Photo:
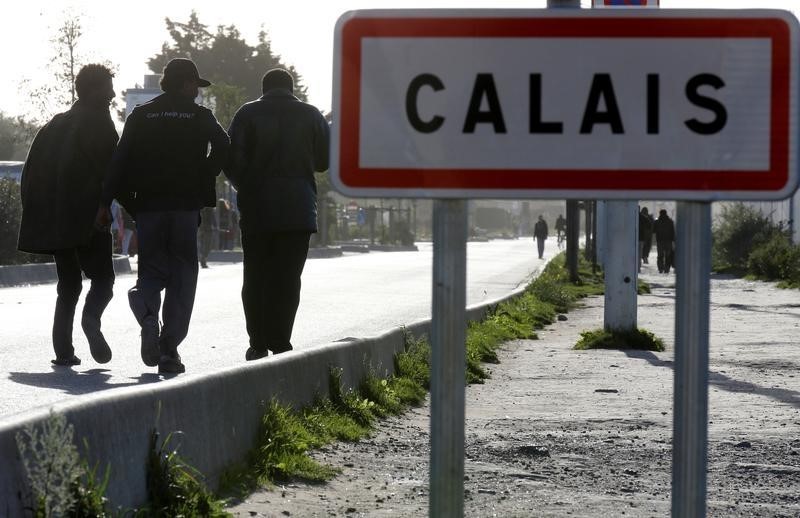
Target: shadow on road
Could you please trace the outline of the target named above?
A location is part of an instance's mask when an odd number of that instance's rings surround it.
[[[130,378],[137,381],[127,383],[109,383],[111,376],[108,369],[91,369],[84,371],[78,371],[68,368],[54,367],[52,371],[36,373],[26,372],[9,372],[9,379],[16,383],[43,388],[59,389],[68,394],[77,395],[86,394],[110,389],[147,384],[157,382],[161,380],[158,374],[152,373],[145,373],[136,378]]]
[[[800,409],[800,392],[788,389],[774,388],[769,388],[748,382],[736,380],[724,374],[709,370],[709,384],[730,392],[739,393],[750,393],[765,396],[776,400],[782,403],[791,405]],[[674,370],[674,362],[662,360],[651,351],[630,350],[623,351],[628,357],[646,360],[652,365],[659,367],[666,367]]]

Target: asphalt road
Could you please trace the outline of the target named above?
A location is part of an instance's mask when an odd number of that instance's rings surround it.
[[[128,308],[126,292],[135,282],[134,274],[117,277],[113,299],[103,318],[103,329],[115,355],[110,363],[101,366],[92,360],[77,317],[73,339],[77,354],[84,362],[75,369],[54,369],[50,364],[53,354],[50,338],[55,297],[55,284],[0,289],[0,421],[36,408],[109,390],[158,382],[157,369],[144,366],[139,356],[139,329]],[[308,260],[304,273],[300,305],[294,330],[293,343],[296,349],[323,344],[349,337],[374,336],[394,327],[430,317],[432,252],[431,243],[419,243],[419,252],[371,252],[367,254],[347,254],[340,258]],[[248,342],[240,298],[242,264],[213,264],[200,272],[196,302],[189,334],[179,350],[187,367],[187,378],[244,362]],[[545,262],[537,259],[534,243],[529,239],[468,243],[467,301],[470,305],[497,298],[528,282]],[[547,243],[546,257],[558,252],[552,237]]]

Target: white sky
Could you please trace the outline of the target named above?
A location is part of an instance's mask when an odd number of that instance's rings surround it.
[[[258,32],[262,27],[269,35],[273,51],[281,55],[284,62],[295,66],[308,86],[310,101],[324,111],[330,111],[333,43],[333,29],[339,15],[348,10],[372,8],[546,8],[546,0],[297,0],[286,2],[254,2],[250,0],[140,0],[136,2],[110,2],[106,0],[21,0],[4,4],[0,34],[0,62],[3,71],[0,83],[0,111],[8,115],[22,114],[26,108],[25,91],[19,85],[23,78],[40,85],[46,78],[44,67],[52,59],[53,47],[51,41],[67,10],[82,16],[83,33],[78,50],[91,61],[107,60],[119,66],[114,85],[118,92],[141,82],[148,71],[145,61],[160,50],[162,43],[169,40],[164,21],[167,16],[176,21],[186,21],[194,8],[200,20],[213,30],[219,25],[235,25],[250,44],[255,44]],[[791,10],[797,15],[800,10],[800,0],[661,0],[661,8],[777,8]],[[590,6],[590,0],[582,0],[583,7]]]

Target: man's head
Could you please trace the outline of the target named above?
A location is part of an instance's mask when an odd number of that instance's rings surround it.
[[[106,66],[98,64],[90,64],[82,67],[79,71],[75,79],[75,88],[78,98],[94,106],[103,108],[107,108],[115,95],[113,88],[112,78],[115,76]]]
[[[163,74],[160,83],[161,89],[165,92],[182,94],[193,99],[198,95],[198,88],[210,86],[211,82],[200,77],[198,70],[194,62],[189,59],[183,58],[174,58],[167,63],[163,70]]]
[[[645,215],[648,215],[648,211],[647,207],[643,207],[641,210],[641,213]]]
[[[667,213],[666,209],[661,209],[659,212],[659,216],[667,217]]]
[[[544,220],[543,215],[539,215],[538,218],[539,221],[543,221]]]
[[[293,77],[286,69],[276,68],[266,72],[262,79],[262,93],[266,93],[271,90],[276,89],[281,89],[288,90],[290,93],[293,92]]]

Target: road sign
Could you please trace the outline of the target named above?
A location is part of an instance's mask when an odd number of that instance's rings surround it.
[[[498,197],[703,200],[786,198],[797,183],[798,22],[789,12],[774,10],[595,10],[428,10],[356,11],[342,15],[335,30],[334,111],[332,178],[337,189],[349,195],[449,198]]]
[[[602,8],[609,7],[659,7],[659,0],[593,0],[593,7],[600,7]]]

